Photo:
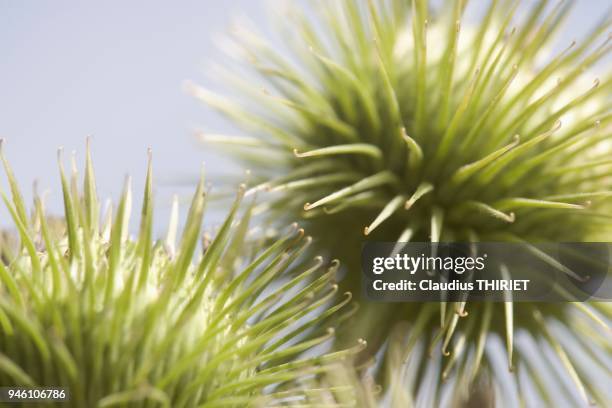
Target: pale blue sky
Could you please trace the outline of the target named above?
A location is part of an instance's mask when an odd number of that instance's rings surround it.
[[[38,178],[41,187],[50,189],[50,208],[57,211],[61,206],[55,150],[62,145],[67,153],[76,149],[79,159],[83,158],[86,135],[93,135],[93,148],[100,195],[118,197],[125,173],[133,175],[136,198],[140,193],[143,184],[147,147],[152,147],[158,184],[157,193],[159,213],[166,213],[171,192],[179,189],[175,185],[167,186],[168,182],[196,175],[205,154],[192,140],[191,130],[199,124],[210,130],[231,130],[219,117],[185,94],[180,85],[187,78],[214,87],[204,73],[207,64],[220,57],[212,38],[227,29],[233,15],[244,14],[261,26],[267,26],[265,9],[267,2],[262,0],[189,0],[177,2],[159,1],[66,1],[0,0],[0,137],[7,138],[6,153],[29,199],[33,180]],[[611,1],[578,0],[563,43],[579,35],[608,9]],[[228,164],[209,152],[206,156],[207,166],[218,172]],[[6,225],[7,212],[3,207],[0,211],[0,225]],[[2,174],[0,185],[6,191],[6,183]],[[158,226],[165,224],[165,220],[158,220]]]
[[[136,199],[141,192],[144,178],[147,146],[153,149],[159,212],[163,213],[176,186],[164,187],[164,181],[190,178],[197,174],[204,157],[202,149],[191,139],[191,130],[202,123],[211,129],[226,126],[217,116],[186,95],[181,86],[186,78],[206,83],[205,65],[219,55],[213,42],[213,35],[224,31],[231,21],[231,16],[242,13],[263,22],[263,2],[244,0],[166,2],[162,1],[112,1],[88,2],[66,1],[0,1],[0,113],[0,136],[6,139],[6,153],[28,198],[35,178],[42,188],[49,188],[49,207],[54,210],[62,209],[56,161],[56,149],[62,145],[67,153],[76,150],[78,159],[83,159],[86,135],[93,135],[93,150],[100,195],[118,197],[125,174],[132,175]],[[207,166],[211,168],[226,164],[208,154]],[[1,208],[0,223],[6,225],[7,212]],[[2,173],[0,184],[6,191],[6,184]]]

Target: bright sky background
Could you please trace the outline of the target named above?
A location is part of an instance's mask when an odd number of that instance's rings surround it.
[[[157,186],[158,214],[167,214],[171,193],[180,188],[173,182],[193,180],[205,155],[208,167],[218,172],[229,164],[209,152],[207,156],[194,141],[191,131],[199,125],[209,130],[233,132],[218,116],[185,94],[180,85],[187,78],[209,86],[214,86],[204,73],[206,66],[220,56],[214,45],[214,37],[226,30],[234,15],[246,15],[260,26],[266,27],[266,0],[185,0],[178,2],[147,0],[74,1],[0,0],[0,136],[7,139],[6,152],[29,201],[33,179],[38,179],[42,190],[49,189],[49,207],[56,212],[62,207],[56,161],[56,149],[62,145],[68,154],[75,149],[80,164],[84,155],[85,137],[93,134],[93,149],[100,196],[117,198],[125,175],[129,172],[134,178],[135,198],[139,196],[143,185],[147,147],[153,147]],[[609,6],[610,0],[578,0],[562,43],[568,43],[601,17]],[[0,225],[7,225],[7,212],[3,207],[0,211]],[[6,192],[6,183],[2,173],[0,185]],[[165,224],[166,220],[157,220],[158,228]]]

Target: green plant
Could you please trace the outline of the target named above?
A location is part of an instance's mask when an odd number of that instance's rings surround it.
[[[250,204],[241,214],[240,203],[245,189],[241,189],[226,218],[211,241],[198,245],[204,208],[207,200],[202,177],[194,194],[179,245],[175,245],[178,215],[174,213],[166,240],[153,241],[153,213],[152,168],[149,160],[139,231],[134,239],[128,234],[131,200],[129,181],[112,217],[110,208],[102,225],[91,159],[88,150],[82,191],[78,188],[76,166],[67,178],[59,158],[65,212],[62,222],[49,220],[40,197],[36,197],[33,215],[29,216],[12,172],[0,149],[13,198],[2,195],[19,239],[12,251],[2,242],[3,259],[0,263],[0,385],[5,386],[39,387],[64,386],[70,394],[69,407],[139,406],[206,407],[298,405],[303,406],[347,406],[355,403],[352,383],[328,382],[327,376],[340,362],[356,354],[366,343],[362,340],[349,349],[330,352],[321,349],[333,336],[333,327],[351,314],[349,293],[340,301],[334,301],[338,286],[333,282],[338,263],[326,267],[320,257],[309,263],[300,257],[311,240],[294,225],[273,243],[249,235]]]
[[[448,1],[438,9],[426,1],[323,1],[315,20],[291,9],[283,16],[292,26],[283,33],[290,57],[284,57],[278,48],[242,26],[236,28],[226,48],[246,61],[254,77],[222,72],[242,96],[230,100],[195,85],[188,86],[194,95],[238,123],[250,136],[230,136],[202,133],[201,140],[231,147],[231,153],[252,169],[259,182],[251,191],[269,190],[267,206],[275,217],[303,218],[321,250],[329,250],[349,265],[346,286],[356,290],[360,286],[359,257],[360,243],[365,239],[408,241],[504,241],[525,242],[610,240],[611,232],[610,92],[612,85],[610,74],[584,86],[584,72],[610,54],[609,14],[583,39],[552,55],[553,39],[570,9],[571,2],[561,2],[549,11],[546,1],[537,1],[522,20],[515,21],[519,2],[490,1],[482,18],[471,25],[461,21],[467,1]],[[426,351],[411,353],[418,369],[407,386],[418,395],[430,386],[439,391],[451,386],[458,399],[465,398],[464,391],[481,373],[492,372],[499,398],[510,404],[522,399],[530,385],[518,380],[519,387],[503,385],[519,378],[501,374],[495,360],[501,353],[485,353],[486,345],[505,337],[507,365],[530,378],[545,405],[560,397],[542,378],[556,375],[552,370],[527,358],[522,346],[515,352],[515,338],[536,340],[544,351],[551,350],[565,369],[561,377],[573,381],[576,390],[565,396],[586,404],[591,398],[606,402],[605,387],[598,386],[589,369],[602,361],[596,357],[589,363],[575,358],[577,351],[595,348],[610,358],[610,308],[601,304],[480,304],[463,302],[454,304],[378,305],[359,320],[369,335],[382,334],[381,343],[397,318],[410,321],[407,357],[417,344],[427,343]],[[427,366],[438,367],[438,376],[450,380],[431,385],[419,375]],[[439,346],[447,357],[428,365],[423,357]],[[571,334],[572,344],[560,338],[560,332]],[[438,401],[443,392],[433,392],[431,401]],[[606,380],[612,377],[603,363]]]

